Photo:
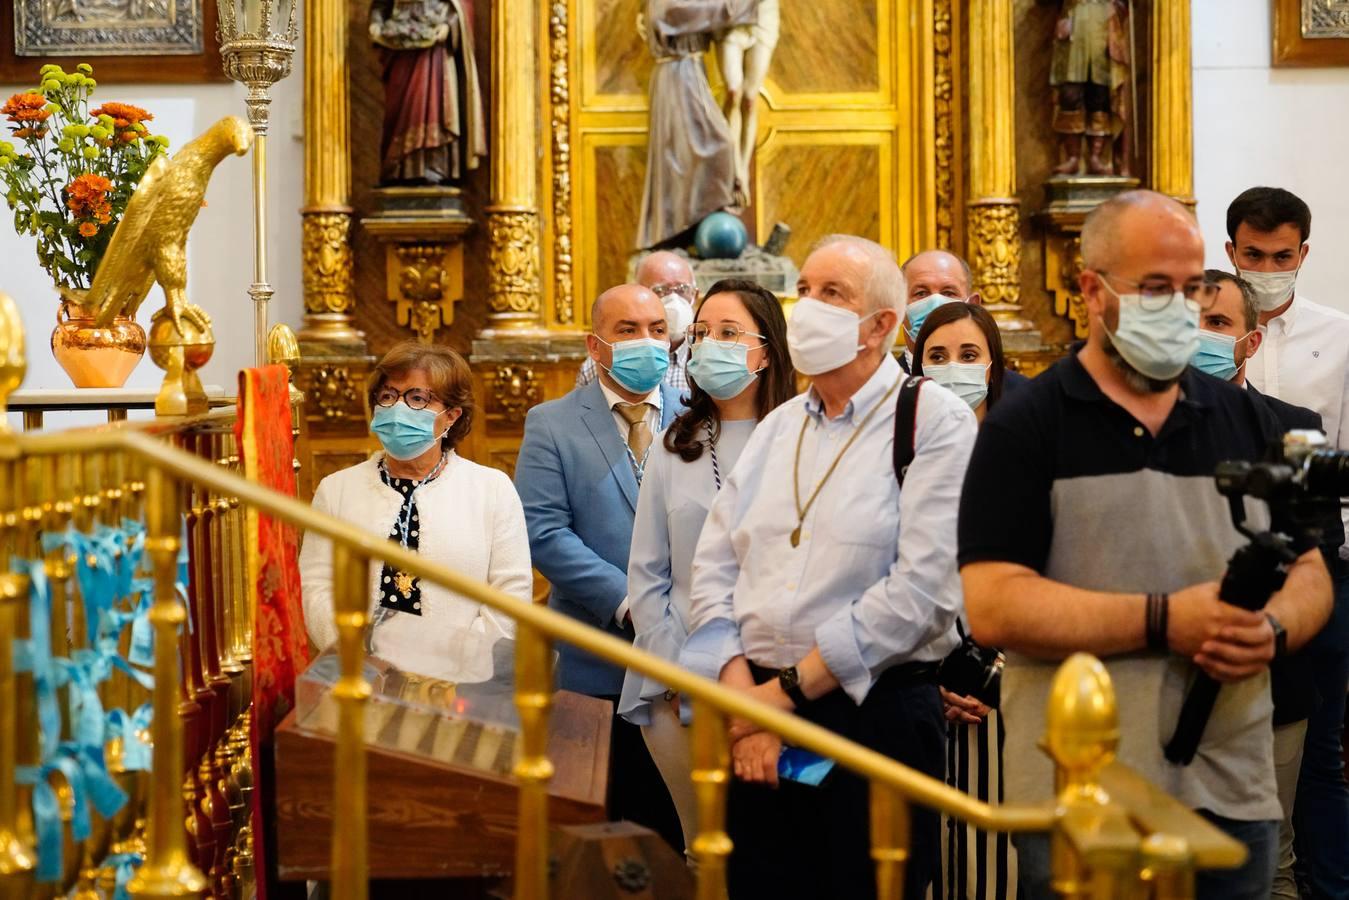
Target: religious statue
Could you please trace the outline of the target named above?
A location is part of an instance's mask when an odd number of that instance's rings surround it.
[[[717,54],[719,69],[726,87],[725,109],[735,153],[735,176],[734,193],[736,205],[747,205],[750,185],[750,162],[756,142],[758,98],[766,77],[779,34],[779,0],[759,0],[755,22],[726,29],[717,38]]]
[[[1075,175],[1081,172],[1084,137],[1086,146],[1088,174],[1130,176],[1131,159],[1136,141],[1134,65],[1131,7],[1129,0],[1064,0],[1055,30],[1050,82],[1056,91],[1053,128],[1059,137],[1059,162],[1053,171],[1059,175]]]
[[[438,184],[460,180],[467,170],[475,169],[487,151],[482,102],[473,48],[471,0],[374,0],[371,7],[369,31],[373,42],[385,50],[383,74],[385,109],[381,147],[381,184]]]
[[[717,34],[735,26],[753,24],[758,0],[646,0],[645,13],[639,23],[656,63],[651,77],[647,167],[637,245],[640,249],[672,244],[709,214],[733,205],[736,155],[727,120],[711,92],[702,58]]]

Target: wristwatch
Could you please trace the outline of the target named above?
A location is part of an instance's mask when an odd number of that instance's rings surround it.
[[[784,692],[791,700],[797,709],[809,703],[808,699],[800,689],[800,680],[798,671],[795,666],[790,666],[780,670],[778,674],[779,684]]]
[[[1275,636],[1275,659],[1284,658],[1287,654],[1287,644],[1288,640],[1286,631],[1277,618],[1266,611],[1265,617],[1271,626]]]

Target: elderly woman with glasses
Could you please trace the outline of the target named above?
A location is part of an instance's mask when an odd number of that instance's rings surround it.
[[[374,368],[368,394],[373,415],[371,429],[384,449],[373,458],[323,478],[312,501],[315,508],[377,533],[433,561],[527,601],[532,597],[532,574],[525,521],[520,501],[507,474],[460,458],[454,450],[470,430],[474,407],[470,369],[462,357],[447,348],[406,342],[393,347]],[[371,564],[369,591],[373,622],[368,643],[371,652],[402,670],[456,681],[490,663],[490,646],[498,637],[514,635],[513,621],[481,604],[387,564]],[[329,541],[312,532],[305,537],[300,557],[304,610],[309,638],[322,650],[336,639],[332,599],[332,547]]]

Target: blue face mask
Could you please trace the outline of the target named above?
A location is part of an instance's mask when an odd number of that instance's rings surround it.
[[[966,302],[961,298],[948,296],[944,294],[933,294],[907,305],[906,312],[907,330],[909,335],[914,338],[918,335],[928,315],[939,306],[953,302]]]
[[[1198,350],[1200,340],[1199,313],[1197,305],[1186,299],[1182,293],[1176,292],[1159,308],[1150,308],[1163,301],[1156,299],[1145,300],[1140,294],[1116,294],[1119,300],[1118,323],[1116,330],[1107,334],[1112,344],[1126,362],[1145,377],[1159,381],[1177,378],[1184,370]],[[1107,283],[1105,288],[1114,293]]]
[[[987,375],[990,364],[947,363],[949,364],[923,365],[923,374],[954,393],[968,404],[971,409],[976,409],[985,401],[988,391]]]
[[[730,344],[710,339],[704,339],[693,348],[688,365],[688,375],[708,394],[716,400],[730,400],[745,391],[757,377],[757,373],[749,371],[747,363],[748,346],[738,343]]]
[[[668,342],[650,338],[621,341],[611,344],[599,337],[600,342],[612,347],[613,353],[612,366],[606,370],[624,388],[634,393],[645,394],[656,388],[661,382],[668,368],[670,348]]]
[[[429,409],[413,410],[400,400],[391,407],[377,407],[372,419],[371,430],[379,440],[389,456],[400,461],[415,459],[428,451],[439,441],[442,435],[435,432],[435,423],[438,413]]]
[[[1225,381],[1231,381],[1245,363],[1240,366],[1235,362],[1235,345],[1238,340],[1248,337],[1249,333],[1241,338],[1205,330],[1201,330],[1199,337],[1199,349],[1190,364],[1203,372]]]

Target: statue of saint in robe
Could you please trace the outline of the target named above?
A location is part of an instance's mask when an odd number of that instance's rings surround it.
[[[487,148],[482,101],[473,49],[470,0],[373,0],[369,28],[372,41],[384,49],[385,110],[381,148],[381,184],[437,184],[459,181],[467,170],[476,169]]]
[[[1059,137],[1059,163],[1054,170],[1058,175],[1075,175],[1081,172],[1084,139],[1087,146],[1087,172],[1092,175],[1130,175],[1130,161],[1136,140],[1133,95],[1133,58],[1128,0],[1064,0],[1055,30],[1050,83],[1056,89],[1053,128]]]
[[[647,168],[637,244],[640,249],[672,243],[709,214],[734,204],[735,152],[727,120],[713,97],[702,58],[717,33],[736,26],[753,24],[758,0],[646,0],[644,27],[646,40],[656,62],[651,78]]]
[[[757,111],[759,98],[779,36],[779,0],[759,0],[755,21],[751,24],[732,27],[716,38],[718,66],[726,88],[725,109],[735,153],[735,202],[739,205],[747,205],[750,191],[750,163],[757,137]]]

